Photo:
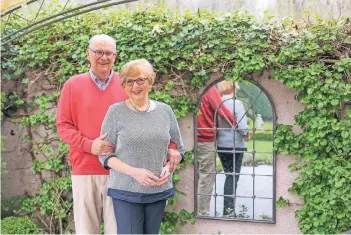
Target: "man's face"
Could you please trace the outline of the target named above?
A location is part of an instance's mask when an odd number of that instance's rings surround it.
[[[99,77],[100,79],[104,79],[108,76],[117,57],[114,44],[110,41],[100,40],[101,41],[96,41],[91,47],[87,49],[88,59],[90,63],[92,71],[95,75],[99,76]],[[101,76],[106,76],[104,77],[100,77]]]

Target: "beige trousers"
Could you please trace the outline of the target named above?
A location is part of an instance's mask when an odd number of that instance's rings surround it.
[[[113,207],[112,198],[107,195],[109,176],[107,175],[73,175],[72,178],[73,204],[75,228],[76,234],[100,234],[100,226],[102,218],[104,222],[104,234],[117,234],[117,229],[115,216]]]
[[[215,147],[214,142],[197,142],[197,150],[198,172],[197,170],[198,178],[198,193],[207,194],[212,194],[212,192],[216,174],[214,174],[216,169],[216,163],[217,153]],[[198,213],[209,213],[210,202],[211,200],[211,196],[198,195],[198,202],[197,207]]]

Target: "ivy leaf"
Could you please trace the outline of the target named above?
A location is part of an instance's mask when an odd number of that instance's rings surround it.
[[[341,136],[345,139],[347,139],[349,136],[349,132],[347,131],[342,131]]]
[[[335,106],[339,104],[339,101],[337,99],[333,99],[331,102],[332,105]]]

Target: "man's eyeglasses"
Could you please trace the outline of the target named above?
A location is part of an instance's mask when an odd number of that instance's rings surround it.
[[[128,86],[133,86],[135,81],[138,85],[143,85],[148,78],[138,78],[134,80],[133,79],[129,79],[125,81],[125,84]]]
[[[103,57],[101,56],[106,55],[106,57],[111,57],[115,55],[116,55],[116,53],[108,51],[94,50],[90,48],[87,49],[91,50],[97,57]]]

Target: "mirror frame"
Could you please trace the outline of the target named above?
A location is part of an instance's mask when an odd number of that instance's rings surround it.
[[[272,179],[273,183],[272,214],[272,219],[270,220],[245,219],[238,217],[224,217],[210,216],[198,215],[197,211],[198,197],[197,186],[198,184],[197,173],[198,166],[197,159],[197,114],[195,111],[193,115],[194,126],[193,131],[194,129],[194,208],[195,218],[200,219],[205,219],[224,220],[231,221],[250,222],[261,223],[276,224],[276,153],[274,150],[274,138],[277,126],[277,119],[275,107],[273,102],[269,94],[265,88],[254,80],[250,79],[244,77],[243,81],[249,82],[255,85],[265,94],[269,101],[271,105],[272,111],[272,118],[273,128],[272,132],[273,136],[272,150],[273,156],[272,154],[273,160],[272,164],[273,166],[273,172]],[[217,79],[206,86],[198,97],[196,105],[196,109],[197,111],[201,102],[202,98],[210,88],[220,82],[225,80],[224,77]]]

